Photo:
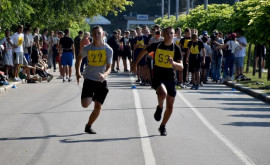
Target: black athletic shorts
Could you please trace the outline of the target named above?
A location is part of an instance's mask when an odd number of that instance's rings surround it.
[[[32,49],[31,60],[32,58],[32,64],[37,64],[38,62],[39,57],[38,52],[38,50]]]
[[[94,100],[92,101],[97,101],[102,104],[103,104],[106,97],[109,91],[107,85],[107,81],[100,82],[87,79],[85,79],[83,85],[82,91],[81,98],[82,99],[90,97]]]
[[[153,80],[152,85],[155,90],[162,84],[164,84],[164,86],[165,86],[167,90],[167,94],[173,97],[177,96],[176,95],[176,90],[175,85],[176,87],[176,83],[175,81],[165,80],[160,80],[153,78]]]
[[[189,72],[194,73],[198,71],[200,71],[201,67],[201,61],[200,54],[195,55],[191,54],[190,53],[189,60]]]

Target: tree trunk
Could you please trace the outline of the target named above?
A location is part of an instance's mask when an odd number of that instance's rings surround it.
[[[267,80],[270,81],[270,71],[269,73],[270,69],[270,60],[269,62],[270,58],[268,56],[268,61],[265,62],[268,64],[268,71]],[[266,54],[267,55],[265,56],[270,55],[270,41],[269,39],[267,47],[266,46],[267,49]]]
[[[256,72],[256,57],[257,49],[257,45],[255,45],[254,50],[254,56],[253,69],[253,76],[255,76]]]
[[[250,62],[251,54],[251,44],[249,44],[248,51],[248,56],[246,69],[246,73],[250,72],[249,71]]]
[[[259,74],[258,78],[261,79],[262,75],[261,71],[262,73],[262,60],[263,46],[262,47],[261,43],[257,49],[258,50],[259,48],[260,51],[258,63],[258,68]]]

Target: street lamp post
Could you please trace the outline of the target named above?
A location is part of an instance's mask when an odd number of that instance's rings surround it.
[[[176,0],[176,20],[178,20],[178,16],[179,8],[179,0]]]
[[[161,10],[162,20],[164,17],[164,0],[161,0]]]
[[[186,3],[186,15],[190,14],[189,13],[190,4],[190,0],[187,0]]]
[[[170,0],[168,0],[168,19],[170,19]]]
[[[204,10],[207,10],[208,6],[208,0],[204,0]]]

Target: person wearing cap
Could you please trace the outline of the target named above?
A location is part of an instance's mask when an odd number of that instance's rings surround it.
[[[212,80],[217,83],[217,82],[221,80],[221,72],[222,60],[223,54],[222,49],[216,49],[216,47],[224,44],[224,40],[223,39],[219,37],[217,29],[216,31],[215,29],[210,37],[211,38],[210,45],[213,53],[212,56],[211,66],[212,72]]]
[[[233,80],[234,67],[235,59],[235,53],[241,50],[242,49],[240,45],[236,40],[236,34],[234,33],[233,32],[230,36],[229,41],[226,42],[226,44],[218,46],[214,49],[217,49],[215,50],[224,49],[228,47],[228,49],[230,52],[230,54],[225,57],[223,72],[223,77],[222,82],[226,81],[230,81]]]

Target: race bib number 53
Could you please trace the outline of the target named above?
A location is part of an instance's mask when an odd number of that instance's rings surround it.
[[[106,51],[104,50],[89,50],[88,53],[88,65],[93,66],[104,66],[106,63]]]
[[[172,68],[172,66],[169,62],[169,58],[172,57],[170,58],[174,58],[174,51],[170,51],[159,49],[157,49],[155,55],[155,65],[160,67],[167,68]]]

